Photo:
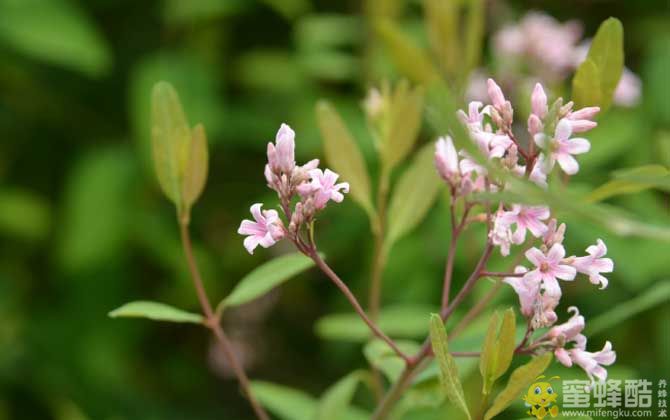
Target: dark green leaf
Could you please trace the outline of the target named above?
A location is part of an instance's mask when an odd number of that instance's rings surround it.
[[[188,312],[182,310],[162,303],[149,301],[135,301],[126,304],[110,312],[109,316],[113,318],[122,317],[128,317],[145,318],[158,321],[163,321],[183,323],[191,323],[202,324],[204,320],[202,315]]]

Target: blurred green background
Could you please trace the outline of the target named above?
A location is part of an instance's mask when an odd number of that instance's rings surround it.
[[[197,0],[132,1],[128,0],[0,0],[0,335],[0,419],[114,420],[131,419],[250,419],[252,414],[225,362],[204,330],[192,326],[107,318],[108,311],[130,300],[150,299],[197,311],[197,304],[181,252],[173,207],[161,196],[149,160],[150,88],[162,78],[177,86],[191,123],[204,122],[210,142],[210,174],[205,193],[192,213],[196,251],[211,299],[217,302],[251,268],[288,249],[288,243],[248,256],[235,230],[253,202],[275,202],[263,179],[265,148],[282,121],[296,129],[298,161],[323,155],[313,107],[319,98],[331,99],[357,138],[371,168],[378,168],[361,103],[368,87],[399,76],[387,54],[371,34],[370,13],[391,15],[419,43],[427,45],[421,1]],[[670,15],[667,1],[580,0],[562,1],[487,1],[485,66],[495,66],[489,35],[506,23],[516,21],[528,10],[543,10],[560,20],[580,19],[586,36],[592,36],[601,21],[612,15],[622,20],[625,30],[626,65],[643,79],[642,101],[633,108],[613,108],[589,135],[594,151],[580,159],[582,169],[573,183],[590,189],[605,182],[613,169],[652,163],[670,166]],[[252,377],[291,386],[316,395],[353,368],[366,366],[360,344],[322,340],[314,331],[315,321],[327,313],[349,311],[347,302],[324,277],[312,269],[258,301],[227,313],[223,321]],[[659,290],[666,290],[653,307],[599,331],[589,339],[594,349],[610,338],[619,356],[612,375],[654,379],[670,375],[670,309],[667,298],[669,243],[646,239],[622,238],[578,219],[568,226],[567,252],[579,253],[599,236],[605,240],[616,266],[607,290],[597,292],[584,280],[565,290],[560,315],[570,303],[578,305],[588,321],[639,296],[652,301]],[[420,228],[394,246],[384,277],[384,303],[435,307],[439,301],[443,264],[448,241],[448,212],[441,199]],[[330,263],[364,301],[372,249],[366,214],[349,199],[321,216],[318,239]],[[643,220],[669,226],[669,193],[646,191],[609,200],[633,211]],[[457,260],[455,286],[460,285],[479,255],[481,236],[468,235]],[[497,304],[517,304],[512,290],[504,287]],[[420,144],[435,137],[424,123]],[[484,294],[490,286],[482,284],[468,302]]]

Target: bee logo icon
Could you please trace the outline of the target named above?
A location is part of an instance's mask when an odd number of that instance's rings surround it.
[[[526,394],[522,398],[528,408],[527,414],[537,419],[541,420],[548,416],[554,417],[558,416],[559,408],[556,402],[558,397],[558,395],[553,388],[550,381],[561,378],[555,376],[550,378],[546,381],[540,382],[539,380],[546,377],[542,375],[536,378],[536,382],[530,386]]]

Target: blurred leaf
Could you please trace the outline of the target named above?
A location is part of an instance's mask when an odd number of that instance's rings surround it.
[[[350,411],[347,419],[358,420],[364,420],[370,417],[369,413],[360,413],[357,411],[351,411],[349,406],[358,385],[364,378],[364,372],[360,371],[354,371],[342,378],[323,393],[319,401],[314,420],[339,420],[345,412]]]
[[[634,193],[653,188],[665,191],[670,191],[670,170],[660,165],[645,165],[640,167],[613,172],[614,179],[597,188],[589,194],[588,199],[591,202],[601,201],[616,195]]]
[[[243,86],[261,91],[284,92],[292,94],[296,91],[303,89],[306,81],[303,72],[304,70],[294,55],[292,55],[283,50],[255,49],[245,52],[239,56],[235,63],[235,74],[236,78]],[[271,68],[272,72],[266,71]]]
[[[599,106],[603,105],[603,94],[601,90],[600,74],[597,65],[590,59],[586,59],[578,68],[573,79],[572,97],[578,108],[589,106]]]
[[[109,48],[92,21],[77,7],[68,0],[0,0],[0,42],[6,44],[20,52],[34,58],[79,71],[89,76],[101,76],[111,68],[112,60]]]
[[[179,0],[164,0],[164,6],[163,15],[165,20],[170,23],[185,23],[202,19],[209,19],[223,17],[233,15],[243,11],[246,6],[248,6],[248,2],[241,0],[191,0],[187,1]]]
[[[485,0],[469,0],[467,7],[466,27],[465,36],[465,61],[466,65],[464,74],[462,80],[467,81],[471,71],[478,67],[480,62],[484,45],[485,26],[486,14],[486,5]]]
[[[370,181],[365,162],[354,139],[335,109],[327,101],[320,101],[316,107],[317,118],[323,141],[325,155],[328,162],[340,175],[342,180],[350,183],[350,196],[360,204],[369,216],[371,220],[375,220],[376,214],[370,196]]]
[[[596,319],[590,320],[587,326],[587,331],[589,335],[597,334],[623,322],[640,313],[662,303],[668,303],[670,300],[670,280],[664,280],[652,286],[641,294],[629,300],[614,306],[613,309],[599,315]]]
[[[300,49],[304,51],[321,51],[333,47],[355,45],[359,44],[363,33],[362,19],[358,16],[320,13],[303,17],[295,23],[295,37]]]
[[[135,301],[126,304],[110,312],[109,316],[113,318],[124,317],[128,317],[147,318],[152,320],[173,322],[202,324],[204,321],[202,315],[188,312],[182,310],[162,303],[149,301]]]
[[[263,264],[256,268],[248,274],[237,284],[233,290],[219,305],[220,308],[238,306],[251,301],[266,293],[275,287],[314,265],[314,262],[309,258],[299,253],[294,253],[277,257]]]
[[[268,382],[256,381],[251,382],[251,390],[255,395],[263,406],[283,420],[302,420],[314,418],[317,408],[317,403],[315,399],[302,391]]]
[[[387,253],[392,248],[393,243],[419,225],[433,205],[442,186],[442,182],[438,176],[433,163],[434,157],[434,145],[429,143],[419,150],[412,162],[399,179],[395,188],[389,205],[388,232],[384,246]]]
[[[0,232],[24,239],[31,240],[43,240],[49,233],[51,222],[51,215],[48,203],[41,197],[31,192],[17,189],[0,189]]]
[[[440,369],[440,380],[443,389],[450,401],[461,409],[466,415],[469,420],[471,417],[464,395],[462,386],[458,375],[458,371],[454,359],[448,351],[447,334],[442,320],[438,314],[431,314],[430,319],[430,336],[433,352],[438,362]]]
[[[623,26],[619,20],[611,17],[601,24],[590,46],[587,58],[579,67],[573,81],[573,98],[579,107],[596,105],[601,107],[603,112],[609,108],[615,91],[622,74],[624,63],[623,38]]]
[[[612,162],[617,158],[634,148],[641,147],[640,139],[650,136],[649,127],[645,120],[642,112],[613,108],[599,119],[597,128],[588,133],[587,137],[591,144],[591,150],[587,153],[579,156],[580,169],[590,174],[600,172],[602,164]]]
[[[482,394],[488,395],[490,392],[495,381],[505,373],[511,364],[515,348],[515,315],[513,309],[509,308],[504,314],[502,324],[498,333],[499,316],[496,312],[491,318],[482,350],[482,354],[480,358],[480,370],[483,380]]]
[[[426,316],[437,309],[431,306],[415,305],[388,305],[381,309],[378,320],[379,327],[387,334],[392,337],[417,338],[425,337],[428,331],[425,321]],[[318,336],[325,339],[358,342],[367,341],[370,337],[370,330],[356,313],[340,313],[326,315],[318,320],[315,327]]]
[[[420,48],[414,44],[412,40],[402,32],[394,22],[389,19],[380,19],[374,22],[374,28],[384,42],[392,57],[399,71],[415,83],[427,83],[439,77],[439,74],[430,60]]]
[[[260,0],[265,3],[272,8],[278,13],[288,20],[292,20],[310,11],[311,7],[310,3],[306,0]]]
[[[657,122],[664,127],[670,127],[670,107],[668,103],[670,96],[670,84],[667,79],[668,69],[670,66],[670,35],[666,33],[662,36],[649,39],[646,43],[649,47],[645,54],[646,58],[643,64],[643,71],[642,78],[644,81],[644,104],[645,116],[651,117],[654,122]]]
[[[377,339],[373,339],[365,345],[363,352],[368,362],[373,366],[380,370],[387,378],[391,382],[395,382],[398,378],[405,367],[405,361],[399,357],[397,353],[384,341]],[[395,340],[398,347],[404,352],[408,354],[414,354],[420,349],[420,345],[414,341]],[[424,325],[425,323],[425,313],[424,315]]]
[[[385,168],[389,171],[404,159],[411,150],[416,142],[421,127],[423,104],[423,94],[420,88],[411,89],[408,82],[404,80],[397,84],[393,93],[390,105],[390,113],[389,117],[390,125],[383,143],[382,150],[382,157]]]
[[[300,56],[299,61],[303,69],[304,73],[316,79],[339,81],[355,80],[360,72],[360,66],[359,59],[350,53],[337,51],[322,50],[317,52],[305,53]]]
[[[121,251],[127,236],[132,209],[130,196],[131,187],[137,178],[132,155],[124,148],[111,148],[98,150],[84,156],[74,167],[68,177],[64,201],[65,205],[63,221],[59,223],[61,240],[58,249],[62,263],[68,270],[81,270],[110,261]]]
[[[524,365],[514,370],[511,375],[506,387],[497,395],[492,405],[485,414],[485,420],[489,420],[503,411],[512,403],[518,399],[519,395],[529,387],[537,377],[545,371],[551,362],[553,357],[553,353],[546,353],[540,356],[533,357],[531,361]]]
[[[433,0],[427,0],[423,2],[424,4],[424,11],[426,18],[426,25],[434,55],[438,58],[443,71],[451,77],[455,76],[462,66],[462,55],[459,23],[461,20],[460,2],[453,1]]]
[[[185,165],[183,186],[182,191],[186,207],[192,206],[199,197],[204,189],[206,183],[208,171],[208,151],[207,140],[205,130],[202,124],[198,124],[193,129],[191,133],[189,158]]]

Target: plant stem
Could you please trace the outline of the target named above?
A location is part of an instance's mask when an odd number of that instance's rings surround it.
[[[213,312],[210,301],[207,296],[205,288],[193,254],[191,240],[188,225],[188,218],[180,216],[179,221],[181,240],[183,249],[187,262],[191,276],[205,319],[205,326],[210,329],[216,338],[225,356],[237,377],[243,391],[246,395],[253,410],[257,417],[262,420],[269,420],[270,418],[259,403],[251,390],[249,380],[242,366],[235,356],[231,343],[221,327],[218,316]]]
[[[451,283],[453,275],[453,267],[455,258],[457,242],[462,231],[467,221],[467,217],[471,208],[469,204],[466,203],[465,209],[461,220],[458,224],[456,223],[455,208],[455,203],[453,198],[455,193],[453,187],[451,191],[450,213],[452,232],[445,268],[441,306],[442,310],[448,306],[449,302]]]
[[[370,329],[375,336],[388,344],[395,353],[407,363],[411,363],[410,358],[397,345],[394,341],[381,331],[374,321],[370,319],[356,298],[348,287],[330,267],[319,255],[314,245],[312,245],[307,254],[316,264],[323,273],[336,285],[349,301],[353,308]]]

